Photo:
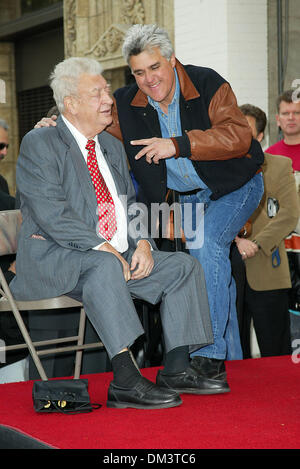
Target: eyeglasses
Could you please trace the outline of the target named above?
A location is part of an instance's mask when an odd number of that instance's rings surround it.
[[[8,149],[9,146],[10,145],[2,142],[0,144],[0,150],[3,150],[4,148]]]

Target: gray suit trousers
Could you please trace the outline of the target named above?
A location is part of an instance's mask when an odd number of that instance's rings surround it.
[[[137,314],[132,298],[142,299],[152,304],[160,304],[160,310],[165,346],[167,352],[179,346],[188,345],[191,351],[212,343],[213,339],[203,270],[199,262],[188,254],[156,251],[152,252],[154,260],[154,267],[150,275],[144,279],[125,281],[120,261],[113,254],[94,250],[83,252],[81,275],[75,289],[66,295],[82,301],[87,315],[104,345],[110,358],[113,357],[123,349],[130,346],[144,331]],[[130,248],[123,256],[130,263],[133,252]]]

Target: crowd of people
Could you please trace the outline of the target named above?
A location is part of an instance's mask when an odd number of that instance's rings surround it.
[[[16,173],[18,194],[23,218],[16,260],[9,285],[16,298],[36,299],[64,294],[83,301],[91,329],[103,341],[113,372],[113,379],[109,386],[107,405],[113,407],[161,408],[181,405],[181,393],[210,394],[229,392],[225,361],[251,357],[250,326],[253,321],[262,357],[291,353],[289,313],[289,295],[292,285],[285,240],[296,228],[299,217],[299,197],[295,182],[295,172],[299,171],[300,127],[300,102],[294,102],[291,92],[283,94],[278,101],[277,123],[283,133],[283,140],[264,152],[261,145],[267,124],[265,112],[253,105],[239,105],[229,83],[212,69],[179,63],[167,32],[156,25],[133,25],[126,33],[122,53],[136,82],[117,90],[112,96],[99,63],[93,59],[72,57],[57,64],[51,76],[51,85],[57,109],[55,116],[42,119],[22,140]],[[163,366],[153,384],[142,376],[129,349],[144,332],[137,314],[133,298],[159,306],[164,353]],[[159,249],[161,240],[166,230],[164,217],[153,220],[153,205],[165,203],[168,190],[176,191],[181,209],[186,252]],[[7,127],[0,133],[1,151],[8,152]],[[149,219],[158,229],[154,240],[148,235]],[[139,212],[131,210],[136,199],[139,203]],[[140,210],[142,206],[145,212],[142,226]]]

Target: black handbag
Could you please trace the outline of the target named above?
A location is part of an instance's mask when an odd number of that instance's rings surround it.
[[[33,402],[35,411],[45,413],[54,412],[58,412],[66,414],[74,414],[90,412],[94,409],[100,408],[101,404],[91,404],[88,389],[88,380],[84,379],[71,379],[67,380],[35,381],[33,387]]]

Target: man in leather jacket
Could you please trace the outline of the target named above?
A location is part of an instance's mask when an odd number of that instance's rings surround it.
[[[155,25],[135,25],[127,32],[122,51],[136,80],[136,84],[116,90],[115,125],[110,128],[117,135],[120,129],[131,169],[149,204],[155,202],[163,202],[168,188],[179,192],[181,204],[204,204],[203,246],[199,248],[192,238],[186,245],[192,255],[200,261],[205,272],[214,336],[214,343],[192,354],[192,365],[210,377],[226,381],[224,359],[242,359],[235,306],[235,288],[229,261],[229,251],[231,242],[257,206],[263,193],[262,174],[257,174],[264,158],[258,142],[252,139],[251,130],[237,106],[235,97],[229,84],[213,70],[194,66],[183,66],[175,57],[172,46],[166,32]],[[183,226],[186,236],[191,231],[190,218],[183,209]]]
[[[127,32],[123,47],[123,54],[137,83],[116,90],[113,123],[106,130],[123,141],[130,167],[148,205],[164,202],[168,188],[179,192],[183,215],[183,227],[189,252],[201,262],[205,273],[215,343],[193,353],[191,365],[206,377],[223,382],[225,392],[228,388],[224,360],[242,358],[235,303],[235,285],[231,273],[229,253],[231,243],[258,205],[263,193],[263,182],[260,168],[264,158],[260,145],[253,139],[250,127],[238,108],[234,94],[229,84],[213,70],[192,65],[184,66],[175,58],[173,47],[166,32],[156,25],[134,25]],[[201,214],[204,208],[204,223]],[[197,224],[196,231],[190,228]]]

